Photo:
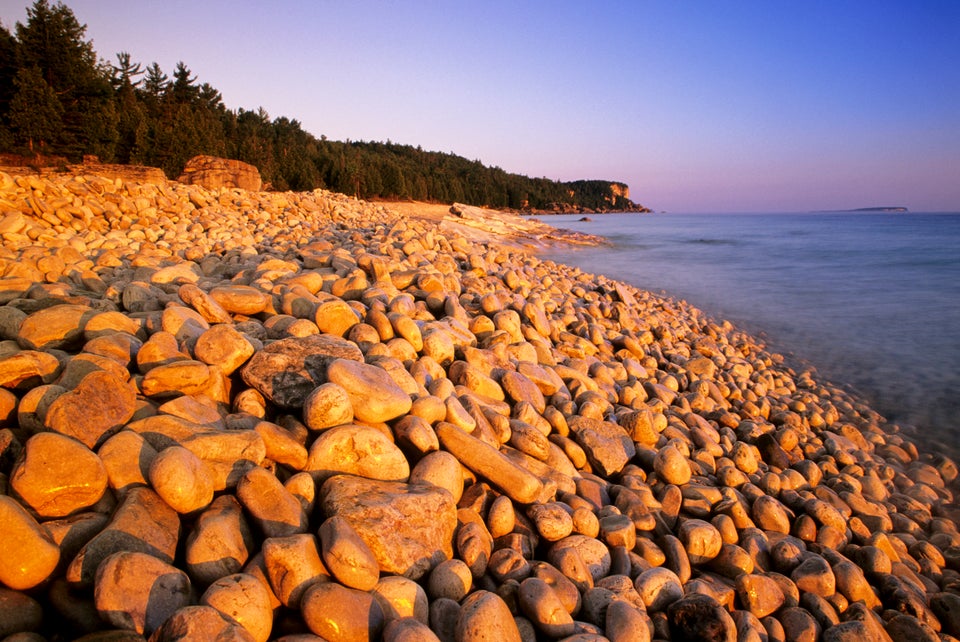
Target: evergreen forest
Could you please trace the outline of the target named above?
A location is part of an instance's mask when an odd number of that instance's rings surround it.
[[[111,61],[100,58],[71,9],[62,3],[37,0],[27,10],[26,24],[17,23],[12,31],[0,23],[0,153],[49,162],[74,163],[91,154],[104,163],[131,164],[159,167],[173,180],[180,175],[187,160],[200,153],[234,159],[255,165],[271,189],[302,191],[323,188],[369,199],[409,199],[523,210],[641,210],[639,206],[618,194],[627,185],[603,180],[564,182],[515,174],[455,155],[389,142],[334,141],[305,132],[297,120],[282,116],[271,119],[264,110],[230,109],[223,102],[220,92],[208,82],[201,82],[182,61],[168,74],[155,62],[146,65],[119,51]]]

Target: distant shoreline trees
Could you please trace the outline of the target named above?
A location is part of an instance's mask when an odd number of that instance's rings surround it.
[[[96,155],[102,162],[160,167],[170,179],[179,176],[188,158],[202,153],[240,160],[257,166],[265,182],[275,189],[303,191],[320,187],[364,198],[453,202],[519,210],[641,210],[639,206],[623,196],[627,185],[600,180],[561,182],[515,174],[455,155],[390,142],[334,141],[305,132],[298,121],[283,116],[271,119],[264,110],[227,109],[218,90],[206,82],[200,83],[184,62],[178,62],[170,78],[155,61],[144,68],[126,52],[117,52],[115,64],[98,59],[91,42],[85,39],[87,30],[64,3],[37,0],[27,10],[26,24],[17,23],[13,33],[0,24],[0,152],[37,157],[42,154],[77,162],[85,155]]]

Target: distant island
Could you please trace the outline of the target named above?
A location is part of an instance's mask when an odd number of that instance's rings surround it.
[[[898,206],[877,206],[873,207],[869,207],[850,209],[841,209],[819,210],[819,212],[848,213],[855,213],[859,212],[864,213],[876,212],[887,213],[905,213],[909,212],[908,207]]]

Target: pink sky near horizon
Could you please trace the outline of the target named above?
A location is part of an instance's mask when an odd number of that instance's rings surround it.
[[[90,0],[67,0],[101,58],[115,63],[117,51],[127,51],[144,66],[155,61],[169,74],[180,59],[200,78],[220,90],[229,109],[257,109],[299,120],[307,132],[337,140],[387,140],[460,155],[514,172],[563,180],[599,178],[628,182],[633,199],[659,211],[795,211],[901,205],[916,211],[960,211],[960,4],[949,2],[807,2],[803,3],[567,2],[309,2]],[[0,0],[0,21],[9,29],[26,20],[26,0]]]

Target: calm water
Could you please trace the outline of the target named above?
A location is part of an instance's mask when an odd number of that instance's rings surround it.
[[[960,448],[960,214],[819,213],[788,215],[595,215],[592,222],[577,222],[578,216],[543,217],[551,225],[605,236],[615,247],[548,251],[546,257],[683,299],[715,316],[765,338],[769,349],[813,365],[823,378],[857,391],[888,419],[918,428],[918,436]]]

